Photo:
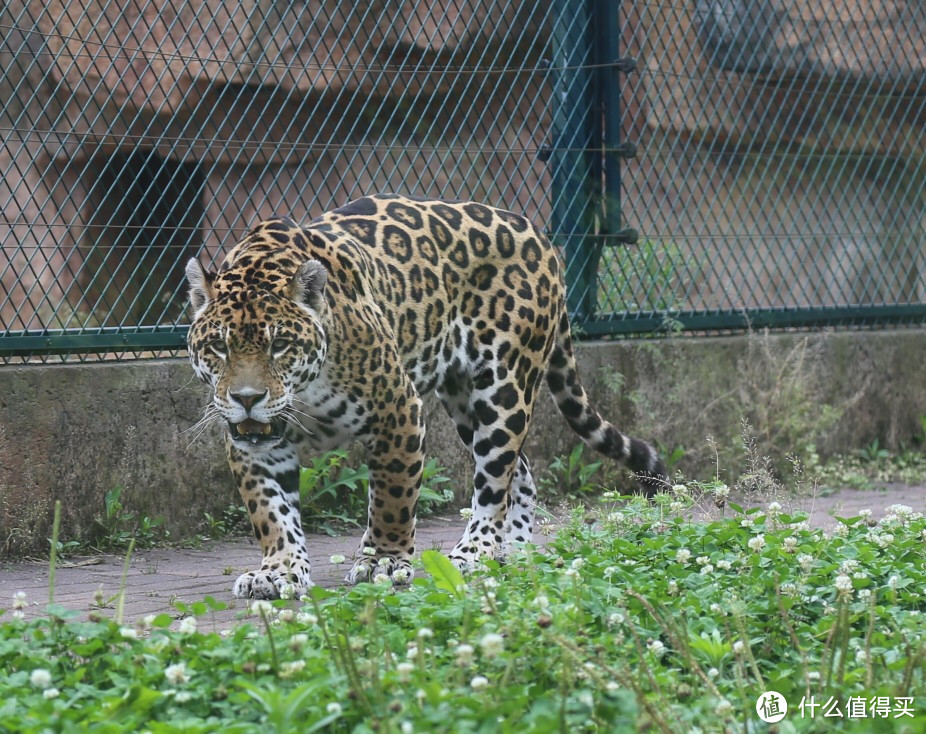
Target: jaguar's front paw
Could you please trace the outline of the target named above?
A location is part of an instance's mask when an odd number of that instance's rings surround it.
[[[395,585],[406,585],[410,583],[415,573],[409,559],[399,558],[389,555],[370,556],[365,555],[356,561],[346,578],[347,582],[354,585],[365,581],[375,582],[380,576],[385,576]]]
[[[297,563],[290,568],[262,568],[256,571],[250,571],[238,577],[233,588],[233,595],[238,598],[270,599],[285,598],[299,598],[314,584],[311,580],[308,565],[301,569]]]

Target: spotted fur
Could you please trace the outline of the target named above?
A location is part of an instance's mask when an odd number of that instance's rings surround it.
[[[195,373],[214,388],[213,412],[227,423],[226,443],[229,462],[264,555],[261,567],[237,579],[235,596],[274,598],[288,583],[301,590],[312,584],[298,506],[299,450],[323,451],[357,438],[366,445],[371,476],[368,517],[359,558],[348,575],[350,583],[368,579],[379,573],[410,579],[415,542],[415,513],[424,460],[425,436],[420,396],[435,390],[475,461],[473,515],[450,557],[464,569],[481,557],[503,555],[511,544],[532,539],[536,488],[522,448],[543,376],[570,427],[590,446],[629,466],[649,493],[665,480],[664,466],[648,443],[626,436],[595,412],[579,380],[566,311],[560,262],[556,250],[528,219],[480,204],[377,195],[356,200],[302,226],[282,217],[261,222],[232,250],[217,273],[206,273],[195,258],[187,264],[193,320],[187,344]]]

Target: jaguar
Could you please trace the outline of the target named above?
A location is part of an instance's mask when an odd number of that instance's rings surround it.
[[[236,597],[269,598],[305,591],[313,582],[299,508],[300,455],[360,442],[366,451],[370,475],[366,526],[347,583],[371,580],[381,574],[399,585],[413,577],[417,501],[424,463],[425,431],[422,396],[434,391],[474,460],[472,513],[449,559],[467,571],[482,557],[503,557],[532,538],[537,490],[523,449],[543,378],[568,425],[588,446],[627,466],[636,475],[639,490],[650,495],[667,482],[665,465],[649,443],[622,433],[592,406],[578,375],[558,250],[527,217],[478,203],[422,199],[386,194],[362,197],[303,224],[278,216],[259,223],[233,248],[215,273],[205,269],[196,257],[185,265],[192,317],[187,350],[196,375],[213,389],[204,419],[222,424],[228,462],[262,551],[261,566],[238,577],[232,590]]]

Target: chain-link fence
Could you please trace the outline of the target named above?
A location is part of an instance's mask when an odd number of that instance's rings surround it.
[[[259,219],[278,212],[304,220],[366,193],[388,191],[447,198],[471,198],[525,213],[546,226],[565,254],[573,316],[587,334],[742,328],[749,324],[792,325],[926,322],[923,120],[926,116],[926,11],[920,3],[827,0],[623,0],[467,0],[283,3],[266,0],[197,1],[13,0],[0,8],[0,357],[155,353],[180,347],[185,333],[183,263],[193,253],[214,264]]]

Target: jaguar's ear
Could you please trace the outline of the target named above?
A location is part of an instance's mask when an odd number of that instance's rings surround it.
[[[212,286],[213,274],[205,271],[197,258],[193,257],[187,263],[185,270],[189,288],[189,300],[194,318],[213,298],[213,291]]]
[[[295,301],[303,303],[316,310],[320,307],[323,299],[323,292],[327,279],[327,272],[322,263],[316,260],[310,259],[303,263],[298,269],[290,285],[290,297]]]

